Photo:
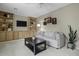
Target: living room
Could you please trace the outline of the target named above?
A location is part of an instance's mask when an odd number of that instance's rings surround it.
[[[79,32],[78,26],[79,18],[78,14],[79,16],[79,4],[77,3],[15,3],[11,4],[7,3],[3,3],[1,4],[0,5],[0,28],[1,26],[0,31],[0,45],[1,49],[0,50],[0,55],[5,56],[11,56],[9,55],[14,56],[32,56],[34,55],[28,47],[24,45],[25,38],[27,38],[31,37],[32,39],[36,39],[35,37],[42,39],[44,39],[44,43],[45,42],[49,42],[47,43],[46,44],[46,49],[43,51],[35,55],[40,56],[47,56],[45,55],[50,56],[50,55],[53,56],[64,56],[62,55],[67,56],[78,56],[79,54],[78,52],[79,48],[79,42],[78,38]],[[67,46],[69,39],[70,38],[69,33],[72,34],[70,31],[70,29],[77,34],[75,39],[78,40],[75,43],[76,46],[75,47],[72,51],[72,48],[71,47],[67,48]],[[47,40],[47,37],[49,37],[52,36],[52,39],[48,38]],[[59,40],[56,40],[56,38],[60,38]],[[43,35],[48,35],[44,38],[44,36]],[[62,35],[64,38],[61,39]],[[52,21],[56,20],[55,21],[55,22]],[[78,31],[75,31],[76,30]],[[50,43],[52,44],[49,44]]]

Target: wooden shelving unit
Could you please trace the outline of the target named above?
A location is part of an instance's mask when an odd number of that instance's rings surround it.
[[[12,31],[13,29],[13,14],[11,13],[0,11],[0,31]]]
[[[36,19],[38,18],[32,17],[28,17],[29,23],[29,27],[28,25],[30,32],[30,34],[34,34],[30,36],[36,35],[35,34],[37,30],[37,25],[36,27],[37,22]]]
[[[6,12],[2,11],[0,11],[0,42],[4,41],[13,40],[13,14],[11,13]]]
[[[28,21],[29,20],[28,24],[29,22],[29,27],[28,25],[29,29],[25,31],[13,31],[13,20],[14,22],[13,18],[13,14],[11,13],[0,11],[0,42],[4,41],[8,41],[17,39],[21,39],[29,37],[32,37],[33,35],[36,31],[36,18],[32,17],[29,17]]]

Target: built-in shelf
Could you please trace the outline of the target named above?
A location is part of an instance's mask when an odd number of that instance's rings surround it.
[[[2,11],[0,11],[0,31],[9,31],[7,30],[11,31],[10,30],[12,31],[13,29],[13,14],[11,13],[6,12]]]

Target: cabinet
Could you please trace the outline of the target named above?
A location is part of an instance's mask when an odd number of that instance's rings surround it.
[[[37,23],[36,19],[38,18],[32,17],[28,17],[29,23],[29,34],[30,32],[29,36],[31,37],[35,35],[37,31]]]
[[[14,35],[14,40],[19,39],[19,32],[18,31],[14,31],[13,37]]]
[[[9,41],[19,39],[23,39],[29,37],[33,36],[32,35],[31,31],[0,31],[0,42],[3,41]],[[30,36],[30,34],[31,34],[31,35]]]
[[[27,31],[19,31],[19,39],[21,39],[29,37],[29,32]]]
[[[22,35],[23,33],[23,38],[25,38],[29,37],[29,32],[27,31],[23,31]]]
[[[13,29],[13,14],[11,13],[0,11],[0,31],[12,31]]]
[[[19,39],[22,39],[23,37],[23,32],[21,31],[19,31]]]
[[[8,41],[12,40],[21,39],[29,37],[32,37],[35,33],[37,28],[36,25],[36,18],[32,17],[28,17],[30,18],[27,20],[29,20],[28,24],[29,22],[28,26],[28,30],[24,31],[13,31],[13,20],[14,22],[13,18],[13,14],[11,13],[0,11],[0,41]]]
[[[3,41],[9,41],[19,39],[23,39],[28,37],[32,37],[34,35],[34,31],[33,30],[29,31],[31,30],[27,31],[29,30],[25,31],[0,31],[0,42]]]
[[[13,33],[14,35],[13,31],[0,31],[0,42],[5,41],[9,41],[14,39],[14,37]]]
[[[5,38],[6,41],[13,40],[14,39],[13,34],[14,34],[13,31],[7,31],[6,34],[6,40]]]
[[[5,11],[0,11],[0,41],[4,41],[13,40],[13,13],[3,12]]]
[[[6,37],[6,32],[0,31],[0,41],[5,41]]]

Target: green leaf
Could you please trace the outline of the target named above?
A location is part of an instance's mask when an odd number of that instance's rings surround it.
[[[77,35],[76,32],[77,34],[77,30],[73,31],[71,26],[69,24],[69,32],[70,30],[69,37],[69,42],[70,42],[74,43],[75,41],[75,39]]]

